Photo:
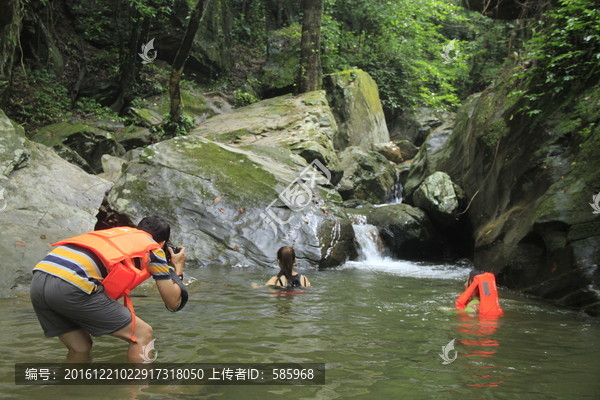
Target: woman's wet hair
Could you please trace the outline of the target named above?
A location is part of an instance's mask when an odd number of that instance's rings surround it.
[[[470,284],[472,283],[475,276],[482,274],[486,273],[485,272],[480,270],[473,270],[471,271],[470,271],[468,279],[468,284]]]
[[[291,285],[293,278],[292,274],[293,266],[295,262],[296,258],[294,250],[291,246],[283,246],[278,250],[277,255],[278,263],[279,261],[280,271],[277,276],[279,278],[283,275],[286,277],[288,285]]]
[[[149,216],[144,218],[138,223],[137,228],[146,232],[152,235],[153,239],[157,242],[163,241],[168,242],[170,235],[170,227],[168,223],[161,217],[157,216]]]

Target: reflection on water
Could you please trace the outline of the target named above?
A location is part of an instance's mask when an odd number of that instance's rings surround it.
[[[499,326],[499,318],[486,318],[461,315],[459,317],[460,323],[457,336],[461,337],[460,342],[463,346],[463,353],[461,355],[469,358],[461,358],[469,370],[468,377],[475,381],[467,384],[468,386],[483,387],[496,387],[503,383],[503,375],[497,375],[494,371],[496,361],[494,358],[499,349],[500,341],[495,339],[495,333]]]
[[[275,271],[258,268],[190,268],[188,275],[198,279],[189,286],[190,302],[180,313],[167,313],[152,284],[138,289],[133,299],[138,315],[153,326],[159,362],[204,363],[234,363],[309,362],[326,364],[326,384],[318,386],[76,386],[42,387],[14,385],[14,362],[64,361],[66,351],[57,339],[44,339],[25,292],[12,299],[0,299],[0,322],[4,328],[0,338],[3,360],[0,371],[1,392],[3,398],[36,400],[54,397],[69,399],[251,399],[427,399],[598,398],[600,394],[599,372],[600,326],[597,320],[500,290],[501,304],[507,316],[499,319],[481,319],[449,312],[467,274],[465,269],[448,265],[434,266],[382,260],[383,265],[352,262],[340,269],[299,271],[307,274],[314,286],[300,291],[280,291],[269,288],[252,288],[251,284],[265,282]],[[110,337],[95,339],[92,362],[125,362],[127,343]],[[455,338],[457,360],[444,366],[439,356],[441,348]]]

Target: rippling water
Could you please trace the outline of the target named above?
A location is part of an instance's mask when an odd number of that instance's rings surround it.
[[[184,310],[175,314],[166,311],[152,285],[137,289],[134,301],[138,315],[154,327],[159,362],[230,363],[310,362],[326,364],[326,384],[317,386],[45,386],[18,386],[14,384],[14,363],[19,362],[62,362],[67,352],[57,339],[45,339],[30,305],[26,291],[10,299],[0,299],[2,366],[0,373],[2,398],[19,399],[77,398],[94,399],[345,399],[511,399],[515,398],[574,399],[600,398],[600,324],[598,320],[501,290],[501,303],[506,315],[503,319],[489,321],[455,315],[450,310],[468,272],[459,266],[418,264],[381,259],[374,263],[351,262],[337,269],[304,271],[315,286],[294,295],[281,295],[268,288],[252,288],[251,283],[264,283],[274,271],[260,268],[190,268],[190,301]],[[92,362],[125,362],[126,343],[110,337],[96,338]],[[444,365],[441,357],[442,347],[454,339],[458,356],[454,362]]]

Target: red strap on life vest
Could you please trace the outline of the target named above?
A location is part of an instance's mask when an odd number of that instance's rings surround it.
[[[124,296],[124,306],[125,306],[130,310],[132,318],[131,327],[131,334],[130,339],[133,343],[137,343],[137,340],[134,335],[135,332],[136,318],[133,305],[129,296],[129,291],[127,291],[127,292]]]

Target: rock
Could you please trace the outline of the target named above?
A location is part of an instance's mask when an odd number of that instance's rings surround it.
[[[350,200],[346,200],[343,202],[343,206],[347,209],[361,209],[368,208],[372,207],[372,204],[367,201],[358,199],[348,199]]]
[[[8,179],[8,175],[14,170],[25,166],[27,161],[30,157],[30,153],[27,146],[25,146],[26,140],[24,130],[21,126],[11,121],[1,109],[0,112],[0,141],[0,179]]]
[[[326,75],[323,80],[323,86],[327,93],[327,98],[337,121],[338,131],[334,139],[334,145],[337,150],[342,150],[350,146],[357,146],[369,151],[374,144],[388,142],[390,139],[381,104],[376,83],[367,73],[359,69],[354,69]]]
[[[381,154],[389,160],[397,164],[403,163],[403,157],[400,148],[391,142],[387,143],[380,143],[374,145],[374,150]]]
[[[403,164],[397,165],[395,166],[398,182],[402,187],[403,192],[405,191],[404,186],[406,185],[412,164],[412,160],[410,160],[402,163]]]
[[[67,237],[93,230],[96,222],[96,215],[106,192],[111,186],[109,182],[89,174],[58,156],[53,150],[45,146],[25,139],[17,133],[22,129],[11,122],[0,109],[0,145],[4,151],[0,152],[2,156],[2,174],[0,174],[0,229],[3,233],[0,237],[0,251],[3,257],[3,268],[0,274],[0,296],[8,296],[8,290],[17,284],[27,284],[31,277],[31,269],[50,250],[50,244]]]
[[[426,177],[436,172],[439,168],[437,164],[438,159],[447,157],[447,154],[438,157],[438,153],[445,151],[450,151],[445,146],[453,131],[446,125],[444,124],[432,131],[420,148],[416,156],[410,166],[410,170],[404,186],[404,190],[408,201],[412,203],[412,195],[414,191],[423,181]]]
[[[424,211],[406,204],[396,204],[372,208],[367,217],[367,223],[378,227],[383,241],[387,248],[392,252],[394,256],[403,259],[431,259],[442,254],[442,247],[439,240],[436,236],[435,231],[430,221]]]
[[[33,133],[32,140],[52,148],[62,157],[66,160],[74,164],[91,173],[100,173],[102,170],[101,158],[103,154],[122,155],[125,153],[125,149],[116,141],[112,133],[89,125],[81,121],[76,120],[72,120],[67,122],[60,122],[40,128]]]
[[[358,254],[354,242],[354,233],[351,221],[345,218],[340,220],[331,220],[325,219],[319,227],[318,236],[323,244],[321,254],[321,260],[319,266],[323,268],[342,265],[346,261],[350,259],[356,259]]]
[[[387,202],[393,194],[394,186],[396,179],[395,169],[389,161],[382,155],[374,151],[366,151],[356,147],[347,147],[340,155],[341,163],[333,168],[343,171],[343,176],[337,188],[344,200],[353,199],[358,199],[367,201],[375,204]]]
[[[98,174],[98,177],[114,183],[121,175],[123,166],[126,162],[124,159],[106,154],[101,157],[103,172],[104,173]]]
[[[309,163],[316,159],[327,166],[338,163],[339,159],[333,147],[333,138],[337,131],[337,126],[334,117],[326,99],[324,91],[314,91],[297,96],[287,95],[261,101],[248,106],[236,109],[224,115],[218,115],[197,126],[190,134],[203,136],[213,140],[228,144],[241,146],[249,144],[271,147],[287,148],[306,159]]]
[[[414,191],[422,178],[437,170],[445,172],[464,190],[470,203],[466,214],[473,239],[475,267],[496,273],[499,284],[569,306],[582,309],[591,314],[600,315],[600,287],[598,283],[597,250],[583,251],[584,246],[596,244],[600,233],[600,224],[589,203],[600,187],[600,129],[595,122],[600,116],[600,88],[592,86],[564,102],[554,102],[541,110],[541,116],[531,117],[518,113],[516,103],[520,100],[511,87],[500,85],[482,94],[471,97],[459,110],[453,132],[436,151],[420,151],[407,183]]]
[[[405,112],[401,115],[390,122],[391,129],[390,136],[393,141],[403,140],[407,140],[417,146],[420,146],[431,133],[437,128],[445,124],[451,129],[455,114],[443,111],[435,111],[425,107],[421,107],[414,110],[410,110]]]
[[[337,206],[341,199],[320,172],[306,169],[308,164],[305,160],[288,149],[254,144],[231,146],[209,140],[196,133],[151,145],[142,151],[139,158],[128,163],[124,173],[109,193],[108,200],[111,209],[136,221],[149,214],[162,215],[171,223],[173,241],[187,245],[189,259],[204,265],[253,265],[272,266],[278,248],[283,245],[293,245],[301,265],[329,265],[341,263],[343,254],[352,254],[348,247],[353,242],[351,229],[347,229],[347,219],[341,207]]]
[[[300,24],[293,24],[289,26],[272,32],[271,31],[267,45],[267,61],[262,69],[263,76],[261,80],[265,85],[264,89],[267,94],[273,92],[284,90],[290,91],[295,82],[299,61],[299,54],[301,34],[301,28]]]
[[[431,218],[442,225],[448,226],[457,222],[462,211],[461,206],[464,200],[464,192],[459,186],[452,182],[449,176],[445,173],[439,171],[430,175],[422,182],[413,195],[415,206],[425,210]]]
[[[147,128],[134,125],[130,125],[115,132],[114,135],[115,140],[127,151],[137,148],[144,147],[156,141],[156,134],[154,134]]]
[[[412,159],[417,155],[419,148],[409,141],[405,139],[401,139],[393,142],[400,150],[401,155],[404,160],[408,160]]]
[[[192,117],[195,124],[199,124],[215,115],[224,113],[229,111],[233,108],[228,102],[224,95],[215,92],[207,95],[202,95],[185,89],[181,89],[182,106],[185,114]],[[162,121],[162,116],[169,114],[170,110],[170,100],[168,92],[166,91],[159,95],[145,99],[145,108],[155,113],[154,119],[157,114]],[[143,125],[148,127],[148,124]]]
[[[149,128],[156,126],[161,125],[163,121],[163,116],[160,114],[152,110],[144,108],[139,108],[131,107],[130,110],[139,125]]]

